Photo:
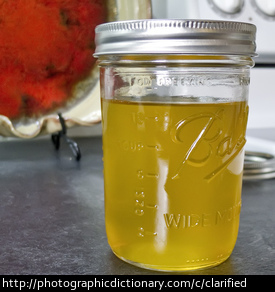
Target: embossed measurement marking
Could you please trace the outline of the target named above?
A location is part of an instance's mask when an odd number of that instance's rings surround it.
[[[148,173],[147,172],[146,177],[151,178],[158,178],[159,176],[159,174],[155,173]]]
[[[158,151],[161,151],[161,146],[159,145],[146,145],[147,148]]]
[[[146,165],[142,165],[145,167],[136,171],[137,183],[137,189],[135,197],[135,214],[141,217],[145,217],[145,221],[147,219],[146,212],[154,212],[158,209],[158,205],[154,204],[151,196],[147,197],[147,193],[145,187],[148,184],[144,182],[151,180],[152,184],[156,183],[160,175],[158,171],[154,171],[154,167],[150,165],[151,171],[145,168]],[[142,111],[137,113],[133,113],[133,121],[137,128],[144,127],[148,123],[152,126],[159,127],[160,122],[168,120],[166,116],[162,117],[158,114],[146,116]],[[131,145],[133,149],[144,150],[138,155],[142,155],[143,151],[148,151],[153,154],[155,152],[162,151],[161,146],[153,140],[150,142],[140,141],[137,143],[131,143],[138,146],[135,147]],[[154,237],[157,236],[157,232],[145,229],[145,227],[139,226],[137,235],[142,238],[146,236],[150,236]],[[139,222],[142,223],[142,221]]]
[[[158,205],[148,204],[144,207],[155,209],[159,208],[158,207]]]
[[[153,232],[144,230],[144,228],[142,227],[138,227],[138,235],[139,237],[150,236],[157,236],[157,232]]]

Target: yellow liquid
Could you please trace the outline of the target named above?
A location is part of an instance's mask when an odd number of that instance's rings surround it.
[[[248,109],[246,102],[192,104],[138,103],[104,100],[102,100],[105,197],[105,216],[108,241],[114,253],[123,260],[147,268],[165,270],[187,270],[217,265],[229,257],[237,239],[241,201],[242,175],[246,126]]]

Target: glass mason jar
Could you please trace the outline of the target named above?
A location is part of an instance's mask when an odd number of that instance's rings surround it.
[[[101,86],[104,167],[105,209],[106,230],[109,243],[114,253],[124,261],[146,268],[170,271],[187,270],[213,266],[225,261],[231,254],[237,238],[241,205],[241,196],[245,138],[248,110],[249,71],[254,64],[251,57],[255,55],[255,26],[245,23],[193,20],[136,20],[103,24],[96,28],[96,40],[97,46],[95,56],[99,58]]]

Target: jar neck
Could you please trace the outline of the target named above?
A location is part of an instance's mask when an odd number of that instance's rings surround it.
[[[136,67],[140,66],[155,67],[163,66],[172,67],[241,67],[252,68],[254,65],[254,61],[251,57],[247,56],[233,55],[172,55],[154,54],[146,55],[140,54],[138,55],[108,55],[100,56],[98,60],[99,66],[123,66]]]

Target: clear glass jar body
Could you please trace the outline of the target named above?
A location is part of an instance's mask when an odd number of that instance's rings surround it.
[[[235,56],[194,56],[140,55],[138,56],[104,56],[100,58],[103,138],[105,203],[105,216],[108,241],[114,253],[120,258],[130,263],[146,268],[169,271],[189,270],[213,266],[225,261],[232,252],[237,238],[241,205],[242,176],[246,126],[248,114],[248,103],[249,71],[253,64],[250,58]]]

